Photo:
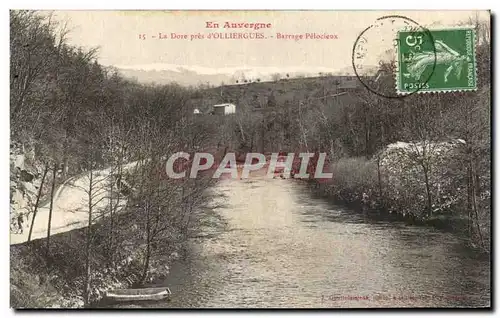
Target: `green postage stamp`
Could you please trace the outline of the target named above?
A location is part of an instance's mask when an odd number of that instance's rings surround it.
[[[475,90],[477,87],[475,45],[475,29],[470,27],[433,30],[417,31],[399,31],[397,36],[398,54],[398,66],[396,74],[396,86],[398,94],[408,94],[416,92],[442,92]]]

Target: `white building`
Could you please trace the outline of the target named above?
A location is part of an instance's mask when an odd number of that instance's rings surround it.
[[[195,110],[194,108],[193,114],[199,114],[202,112],[198,111],[200,110],[196,108]]]
[[[217,115],[223,115],[234,114],[236,111],[236,107],[234,104],[230,103],[227,103],[223,104],[213,105],[213,113]]]

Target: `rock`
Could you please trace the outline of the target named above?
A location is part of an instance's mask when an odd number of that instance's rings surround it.
[[[14,166],[15,168],[19,168],[20,170],[24,170],[25,168],[25,156],[23,155],[16,155],[14,161]]]

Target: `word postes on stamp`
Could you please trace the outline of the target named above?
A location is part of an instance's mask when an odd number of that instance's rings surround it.
[[[414,31],[399,31],[397,36],[398,50],[398,69],[396,73],[396,86],[398,94],[409,94],[417,91],[424,92],[468,91],[477,89],[475,49],[475,29],[466,27],[448,29],[430,30],[430,35]]]

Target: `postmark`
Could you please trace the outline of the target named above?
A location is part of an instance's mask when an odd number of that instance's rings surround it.
[[[352,57],[352,63],[354,72],[364,87],[372,93],[387,98],[403,98],[420,91],[431,78],[436,64],[436,57],[433,45],[434,41],[431,32],[412,19],[405,16],[397,15],[390,15],[381,17],[377,19],[360,33],[353,46]],[[399,40],[398,35],[400,31],[405,31],[411,34],[418,34],[421,40],[430,44],[429,64],[424,74],[423,72],[420,81],[421,85],[407,86],[407,92],[401,94],[397,89],[396,76],[398,69]],[[392,83],[382,82],[381,78],[391,78]]]
[[[431,29],[432,39],[419,32],[411,31],[399,31],[397,35],[398,53],[398,66],[396,74],[397,94],[409,94],[418,90],[418,92],[444,92],[477,90],[475,47],[475,29],[471,27]]]

